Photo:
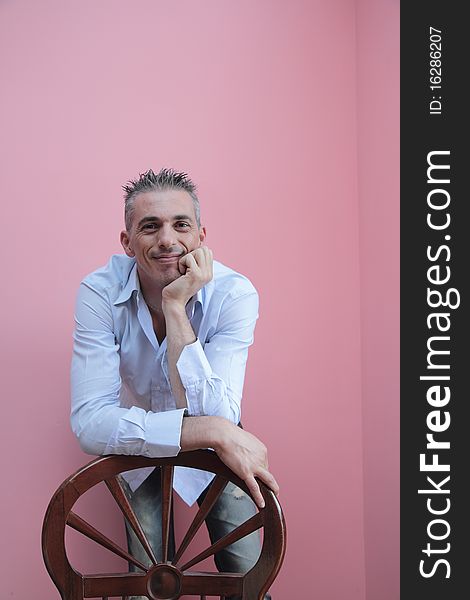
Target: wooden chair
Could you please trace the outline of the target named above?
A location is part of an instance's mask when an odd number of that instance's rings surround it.
[[[260,482],[261,491],[266,505],[246,522],[196,556],[183,562],[181,558],[228,481],[232,481],[250,496],[248,488],[233,472],[224,465],[212,450],[179,453],[177,457],[152,459],[135,456],[106,456],[95,459],[63,482],[50,501],[43,524],[42,539],[43,556],[47,569],[63,600],[77,600],[87,598],[125,597],[129,595],[142,595],[154,600],[175,600],[186,595],[199,595],[201,600],[208,596],[218,596],[222,599],[232,595],[239,595],[245,600],[261,600],[279,572],[284,556],[286,544],[286,528],[281,508],[273,492]],[[72,508],[80,496],[103,480],[112,496],[142,544],[152,563],[149,568],[132,557],[129,553],[73,512]],[[163,562],[158,562],[130,505],[119,473],[147,466],[161,467],[162,479],[162,522]],[[180,544],[172,561],[168,561],[168,552],[172,499],[173,469],[177,465],[202,469],[216,474],[202,503]],[[66,525],[139,568],[142,572],[83,575],[73,568],[68,559],[65,543]],[[192,571],[192,567],[221,549],[263,527],[263,541],[260,557],[252,569],[245,574]]]

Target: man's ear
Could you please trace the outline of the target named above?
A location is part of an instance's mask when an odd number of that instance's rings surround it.
[[[120,234],[120,241],[127,256],[132,257],[136,256],[130,245],[130,239],[127,230],[123,230]]]
[[[204,227],[200,227],[199,230],[199,235],[200,245],[203,243],[206,237],[206,228]]]

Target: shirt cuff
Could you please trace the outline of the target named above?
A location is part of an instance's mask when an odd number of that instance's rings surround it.
[[[199,391],[201,386],[201,382],[211,379],[212,373],[212,369],[198,338],[196,341],[184,347],[176,364],[177,369],[183,386],[185,389],[189,414],[193,416],[198,416],[204,414]]]
[[[158,413],[150,412],[146,413],[145,417],[144,434],[144,442],[142,450],[142,455],[150,458],[176,456],[179,452],[181,448],[180,444],[182,421],[184,415],[185,409],[183,408]],[[132,409],[130,409],[124,419],[134,423]],[[142,425],[138,421],[135,425]]]

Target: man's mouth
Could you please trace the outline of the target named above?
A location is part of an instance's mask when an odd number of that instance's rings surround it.
[[[165,254],[151,257],[161,263],[169,263],[178,262],[181,256],[181,254]]]

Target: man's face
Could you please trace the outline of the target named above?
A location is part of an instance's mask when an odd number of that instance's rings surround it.
[[[145,285],[156,286],[161,289],[179,277],[181,273],[178,268],[179,259],[184,255],[199,247],[205,238],[205,229],[197,225],[193,202],[190,196],[186,191],[177,189],[171,189],[162,191],[142,192],[135,198],[133,219],[130,231],[122,231],[121,236],[121,242],[127,255],[136,258],[137,266],[140,280]]]

